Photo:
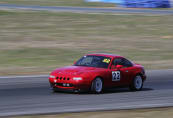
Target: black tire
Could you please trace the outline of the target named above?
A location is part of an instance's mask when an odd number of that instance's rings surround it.
[[[55,94],[57,91],[54,87],[52,90]]]
[[[99,77],[96,78],[92,81],[91,90],[93,93],[98,93],[96,94],[102,93],[103,89],[103,82],[101,78]]]
[[[52,90],[54,93],[58,92],[57,88],[52,88]]]
[[[138,91],[142,90],[143,86],[143,81],[141,76],[139,75],[135,76],[135,77],[132,82],[130,86],[129,87],[130,90],[134,91]]]

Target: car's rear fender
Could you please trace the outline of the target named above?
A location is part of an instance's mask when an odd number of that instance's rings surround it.
[[[132,80],[138,75],[140,75],[141,76],[143,81],[147,80],[146,79],[146,75],[140,71],[139,71],[135,73]]]

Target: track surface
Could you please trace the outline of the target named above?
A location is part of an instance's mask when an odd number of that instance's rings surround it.
[[[0,77],[0,116],[18,115],[25,114],[38,114],[51,113],[74,112],[84,111],[101,110],[124,109],[154,107],[173,106],[173,70],[155,70],[147,72],[148,79],[144,85],[143,91],[135,92],[130,92],[128,89],[124,88],[111,90],[107,90],[105,93],[97,95],[98,94],[90,94],[84,93],[86,94],[63,93],[64,92],[58,93],[54,93],[49,89],[49,85],[47,76],[15,77]]]
[[[159,10],[143,9],[131,9],[115,8],[96,8],[80,7],[63,7],[59,6],[61,7],[56,6],[58,7],[52,6],[32,6],[20,5],[4,4],[0,4],[0,9],[16,9],[33,10],[41,10],[52,11],[56,11],[73,12],[94,12],[101,13],[105,12],[112,13],[137,13],[142,14],[140,13],[155,14],[173,14],[173,10]]]

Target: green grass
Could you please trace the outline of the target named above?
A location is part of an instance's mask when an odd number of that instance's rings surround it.
[[[144,65],[146,69],[169,69],[173,67],[173,21],[172,23],[173,16],[165,15],[152,16],[150,15],[132,15],[104,14],[91,14],[56,12],[30,11],[2,11],[1,9],[0,14],[0,75],[29,74],[46,74],[57,67],[60,67],[66,65],[70,65],[77,59],[85,54],[90,53],[102,52],[122,55],[136,62]]]
[[[131,118],[171,118],[173,115],[173,108],[156,108],[152,109],[146,109],[130,110],[125,110],[113,111],[109,111],[93,112],[89,112],[73,113],[68,113],[49,115],[39,115],[25,116],[9,117],[12,118],[107,118],[105,117],[110,118],[128,118],[126,117]]]
[[[26,5],[34,5],[49,6],[77,6],[92,7],[114,7],[115,5],[116,4],[104,3],[100,3],[96,2],[92,3],[90,2],[86,2],[83,0],[0,0],[0,3],[3,4],[11,4]]]

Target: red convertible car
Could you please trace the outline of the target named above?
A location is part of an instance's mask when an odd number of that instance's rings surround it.
[[[50,75],[49,78],[50,85],[54,92],[61,90],[71,90],[75,92],[87,91],[91,91],[95,93],[100,93],[106,88],[120,87],[124,86],[130,88],[130,90],[137,91],[141,90],[143,86],[143,84],[146,79],[146,77],[144,67],[138,64],[132,62],[121,56],[110,54],[88,54],[79,59],[77,62],[75,62],[73,66],[69,66],[55,69]]]

